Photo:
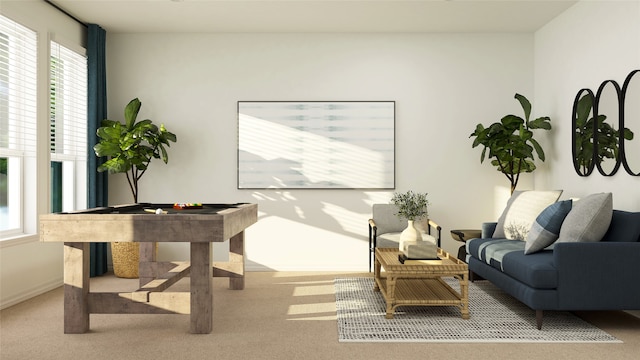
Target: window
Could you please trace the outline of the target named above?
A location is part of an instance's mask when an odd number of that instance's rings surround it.
[[[22,235],[37,233],[37,210],[43,203],[42,195],[35,190],[48,178],[42,175],[48,168],[42,168],[41,158],[38,168],[37,156],[46,156],[45,148],[41,147],[41,152],[36,151],[37,144],[48,141],[50,150],[51,211],[67,211],[86,207],[86,176],[87,142],[86,126],[87,112],[87,62],[82,50],[73,51],[57,42],[50,42],[50,80],[49,84],[50,106],[50,139],[38,138],[37,124],[48,126],[46,118],[37,118],[37,94],[46,94],[46,90],[38,87],[48,83],[37,83],[38,51],[37,33],[5,17],[0,15],[0,239],[10,239]]]
[[[68,211],[86,207],[86,177],[87,141],[87,61],[85,56],[71,50],[52,40],[51,45],[50,74],[50,142],[51,164],[51,211]]]
[[[3,16],[0,16],[0,215],[0,238],[24,232],[24,213],[26,208],[34,208],[35,181],[28,174],[35,174],[36,138],[36,101],[37,37],[35,32]]]
[[[8,128],[8,118],[6,109],[8,108],[8,69],[4,61],[0,63],[0,129],[3,129],[0,133],[0,146],[5,147],[8,142],[8,131],[5,130]],[[8,174],[7,169],[8,161],[8,157],[0,157],[0,220],[0,230],[4,230],[9,227],[8,220]],[[4,59],[8,54],[8,40],[6,34],[0,32],[0,56]]]

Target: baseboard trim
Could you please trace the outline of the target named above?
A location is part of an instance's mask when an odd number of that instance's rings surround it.
[[[59,278],[49,282],[43,283],[19,293],[9,297],[0,299],[0,310],[7,308],[47,292],[55,289],[63,285],[63,279]]]

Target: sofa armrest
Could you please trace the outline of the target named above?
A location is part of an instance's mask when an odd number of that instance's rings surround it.
[[[483,224],[482,222],[482,227],[481,238],[492,238],[492,236],[494,232],[497,225],[497,222],[484,222]]]
[[[560,309],[591,310],[615,309],[622,310],[640,309],[640,288],[637,284],[640,271],[640,242],[583,242],[581,243],[556,243],[553,250],[554,264],[558,270],[558,289]]]

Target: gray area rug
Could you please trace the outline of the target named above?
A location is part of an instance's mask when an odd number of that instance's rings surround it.
[[[462,319],[458,307],[431,307],[417,306],[397,307],[393,320],[384,318],[386,306],[381,294],[373,290],[374,284],[373,278],[337,278],[335,284],[338,330],[340,342],[622,342],[612,336],[569,312],[546,311],[544,315],[542,330],[537,330],[535,320],[535,312],[487,281],[471,282],[469,287],[470,319]],[[454,289],[459,290],[458,281],[452,278],[447,281]]]

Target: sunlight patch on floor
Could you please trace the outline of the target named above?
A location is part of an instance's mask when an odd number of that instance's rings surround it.
[[[302,320],[311,321],[311,320],[316,321],[336,321],[337,319],[337,315],[331,315],[327,316],[308,317],[302,318],[297,318],[287,319],[290,320],[298,321]]]
[[[293,292],[293,296],[304,296],[323,295],[334,294],[334,284],[326,285],[302,286],[296,286]]]
[[[278,285],[306,285],[325,284],[333,284],[335,280],[330,280],[310,281],[305,281],[280,283],[275,283]]]
[[[327,302],[323,303],[296,304],[294,304],[289,306],[288,315],[293,315],[310,314],[319,313],[334,312],[336,311],[335,302]]]

